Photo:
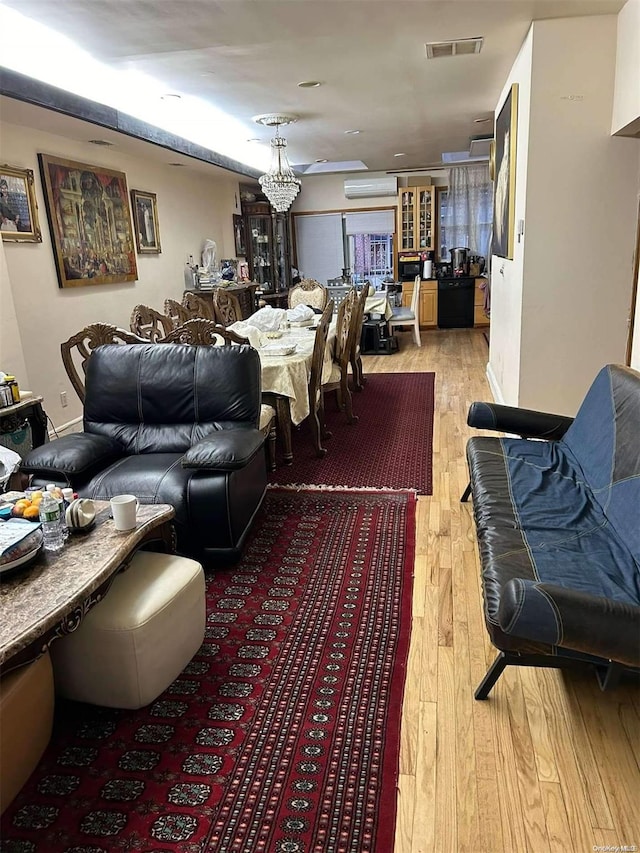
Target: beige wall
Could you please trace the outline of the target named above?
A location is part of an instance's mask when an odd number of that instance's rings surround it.
[[[135,304],[144,303],[161,310],[165,297],[180,298],[184,287],[184,265],[189,253],[199,260],[205,238],[215,238],[220,257],[234,257],[232,217],[238,192],[238,178],[230,173],[210,177],[186,168],[177,168],[112,149],[99,148],[89,143],[5,123],[0,126],[2,161],[18,167],[33,169],[36,175],[36,193],[43,238],[42,244],[3,243],[7,272],[6,286],[11,290],[28,383],[33,391],[43,395],[46,410],[56,427],[81,416],[81,406],[63,368],[59,347],[61,342],[89,323],[101,321],[128,328],[131,310]],[[58,286],[37,158],[38,151],[124,171],[130,188],[156,192],[162,253],[158,255],[137,256],[138,282],[110,285],[96,285],[61,290]],[[61,408],[60,391],[67,391],[68,407]],[[6,307],[3,303],[2,333],[4,342]]]
[[[357,173],[346,173],[322,176],[312,176],[302,179],[301,190],[292,207],[292,213],[316,211],[362,209],[374,208],[395,207],[397,203],[397,196],[391,196],[355,199],[346,198],[344,192],[344,180],[351,179],[381,177],[387,177],[386,172],[359,172]],[[442,175],[442,170],[438,170],[437,177],[426,174],[418,176],[402,177],[398,179],[398,185],[447,185],[447,180]]]
[[[610,136],[616,50],[616,16],[603,16],[535,22],[507,83],[520,82],[522,95],[518,133],[516,220],[524,219],[524,241],[517,246],[513,262],[493,257],[492,294],[492,327],[489,374],[498,398],[510,404],[574,414],[593,377],[604,363],[624,361],[630,300],[637,194],[640,181],[637,140]],[[530,51],[530,72],[526,69]]]
[[[640,0],[628,0],[618,15],[617,26],[617,51],[615,75],[615,88],[611,131],[616,133],[634,122],[640,120]]]

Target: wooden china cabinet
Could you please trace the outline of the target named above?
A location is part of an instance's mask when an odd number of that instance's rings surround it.
[[[430,186],[401,187],[398,197],[398,215],[400,227],[399,242],[399,250],[427,251],[433,249],[435,245],[435,186]]]
[[[259,284],[261,290],[268,294],[274,294],[288,291],[291,282],[290,263],[290,231],[288,213],[276,213],[268,202],[257,201],[242,204],[246,226],[247,258],[251,280]]]

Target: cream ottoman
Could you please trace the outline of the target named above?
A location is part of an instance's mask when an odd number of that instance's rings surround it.
[[[70,699],[110,707],[134,709],[147,705],[172,683],[202,645],[205,626],[205,581],[201,565],[186,557],[138,551],[127,570],[117,576],[103,600],[88,613],[76,632],[52,644],[51,653],[57,694]]]
[[[54,696],[53,677],[50,656],[47,651],[36,661],[4,675],[0,680],[0,813],[5,810],[20,790],[37,765],[49,741],[52,729],[54,708]]]

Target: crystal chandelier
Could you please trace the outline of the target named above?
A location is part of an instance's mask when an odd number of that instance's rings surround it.
[[[299,192],[301,183],[296,177],[286,155],[286,140],[279,135],[279,126],[297,121],[295,117],[276,114],[268,114],[255,117],[255,121],[263,125],[276,128],[275,137],[271,140],[272,162],[268,172],[258,179],[264,193],[277,212],[286,212]]]

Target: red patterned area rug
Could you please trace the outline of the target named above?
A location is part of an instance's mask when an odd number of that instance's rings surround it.
[[[324,458],[318,458],[315,453],[310,429],[306,421],[294,431],[293,440],[294,461],[292,466],[280,465],[270,476],[272,483],[305,485],[320,484],[330,486],[400,489],[414,489],[420,494],[432,494],[432,450],[435,373],[373,373],[368,375],[363,392],[352,394],[354,412],[359,418],[358,423],[349,426],[343,413],[337,410],[334,394],[327,395],[325,410],[327,426],[333,437],[322,442],[328,453]]]
[[[58,701],[53,738],[38,768],[2,818],[0,849],[5,853],[114,853],[119,850],[170,853],[389,853],[393,850],[401,709],[410,631],[413,562],[415,549],[415,497],[410,492],[360,492],[271,489],[241,562],[208,578],[206,639],[197,655],[175,682],[149,707],[136,711],[120,711]]]

